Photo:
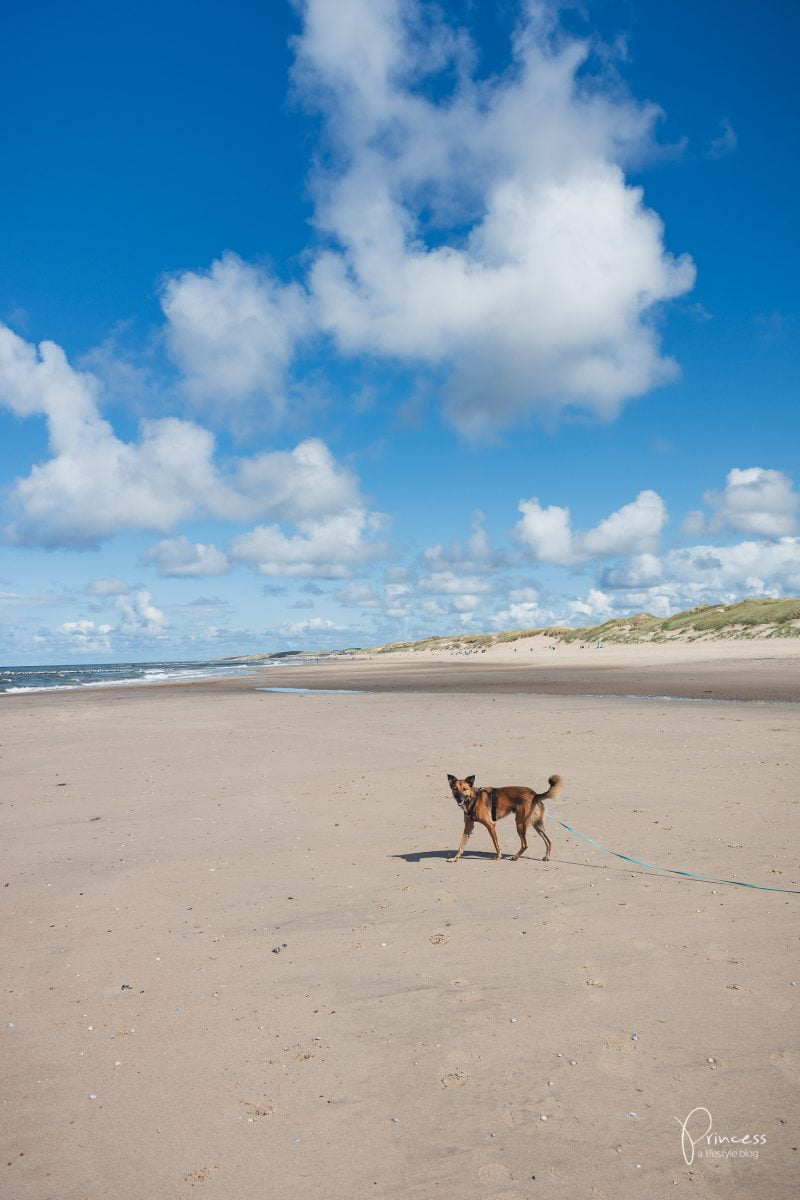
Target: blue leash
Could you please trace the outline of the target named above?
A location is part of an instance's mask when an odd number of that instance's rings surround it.
[[[706,876],[687,871],[655,865],[607,848],[592,838],[578,831],[568,824],[555,817],[548,811],[548,816],[570,832],[601,851],[626,861],[649,869],[703,881],[780,893],[800,895],[800,889],[792,889]]]

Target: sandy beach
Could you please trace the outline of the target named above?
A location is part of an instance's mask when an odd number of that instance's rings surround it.
[[[495,645],[484,652],[444,651],[354,655],[342,660],[298,667],[287,661],[265,669],[264,681],[272,686],[287,685],[387,691],[514,693],[546,695],[592,695],[762,701],[800,701],[800,638],[629,644],[606,643],[602,648],[557,642],[548,637],[538,636]],[[240,685],[248,688],[250,681],[244,678]]]
[[[4,1195],[17,1200],[103,1200],[107,1197],[341,1200],[364,1198],[695,1197],[778,1200],[798,1194],[799,1165],[798,920],[800,896],[705,882],[640,868],[603,852],[558,825],[557,817],[608,847],[659,865],[781,888],[800,889],[797,749],[800,707],[795,641],[590,649],[502,647],[481,657],[398,656],[304,667],[272,667],[236,681],[2,697],[3,1067]],[[445,783],[448,771],[488,784],[527,783],[543,791],[552,771],[567,785],[549,822],[554,861],[543,864],[533,838],[527,859],[494,862],[487,832],[478,828],[461,863],[449,864],[463,824]],[[713,1131],[684,1161],[680,1123],[696,1108],[708,1109]],[[363,694],[270,693],[268,686],[355,689]],[[518,848],[511,820],[497,827],[504,852]],[[699,1140],[707,1119],[696,1113],[686,1128]]]

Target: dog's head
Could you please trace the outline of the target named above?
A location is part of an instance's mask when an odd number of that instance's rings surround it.
[[[463,779],[458,779],[454,776],[448,773],[447,777],[451,791],[456,801],[460,807],[463,807],[475,798],[475,792],[474,788],[475,776],[471,775]]]

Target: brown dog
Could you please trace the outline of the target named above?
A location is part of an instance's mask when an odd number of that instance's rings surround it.
[[[549,777],[549,790],[538,795],[532,788],[520,786],[506,786],[498,788],[474,787],[475,775],[460,779],[448,774],[447,778],[454,797],[464,813],[464,831],[458,850],[448,861],[456,862],[463,853],[476,821],[486,827],[492,839],[496,853],[496,859],[500,859],[502,855],[496,832],[495,822],[514,812],[517,830],[521,843],[519,851],[511,857],[514,862],[527,850],[526,829],[531,824],[545,843],[546,849],[543,861],[550,860],[552,844],[544,828],[545,806],[543,801],[558,796],[562,785],[561,779],[557,774]]]

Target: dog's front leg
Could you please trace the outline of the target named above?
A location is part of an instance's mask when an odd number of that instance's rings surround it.
[[[447,860],[450,862],[456,862],[462,855],[472,832],[474,827],[474,820],[465,814],[464,819],[464,832],[461,839],[459,847],[454,856]]]
[[[492,823],[486,823],[486,827],[491,837],[496,852],[495,856],[496,860],[500,860],[502,858],[502,854],[496,832],[496,826]]]

